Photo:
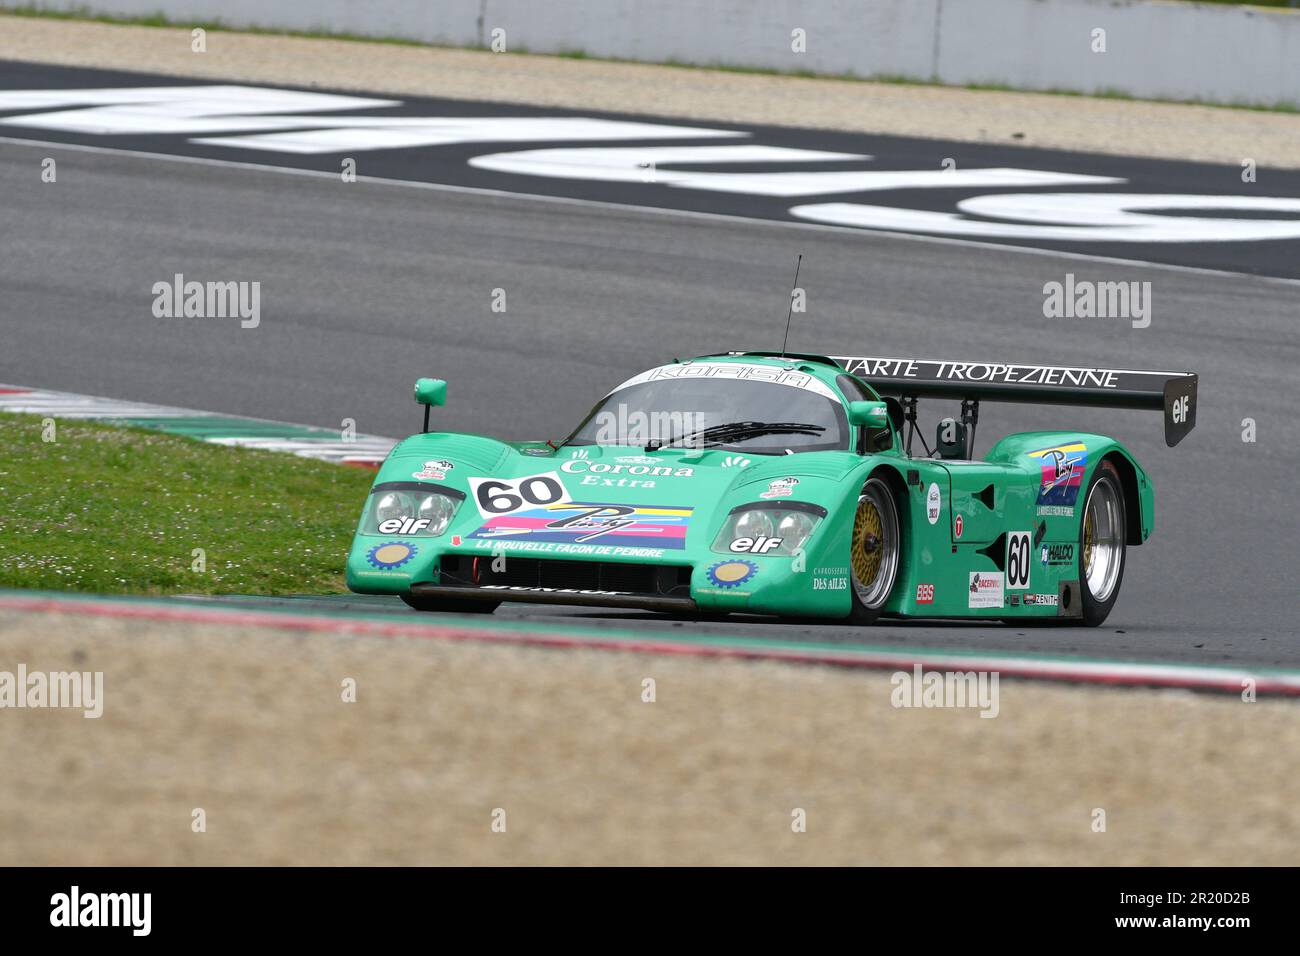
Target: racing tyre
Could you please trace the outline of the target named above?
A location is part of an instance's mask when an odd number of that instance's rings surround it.
[[[894,494],[886,482],[873,476],[865,484],[859,497],[851,537],[849,557],[852,609],[847,619],[852,624],[870,624],[876,621],[894,589],[901,557],[901,541],[900,526]]]
[[[453,600],[407,594],[402,594],[402,599],[406,604],[417,611],[428,612],[457,613],[474,613],[489,614],[494,612],[501,602],[497,601],[462,600]]]
[[[1106,620],[1118,596],[1122,582],[1126,551],[1126,522],[1125,503],[1118,472],[1111,461],[1103,461],[1094,473],[1085,497],[1079,535],[1080,573],[1080,594],[1083,622],[1089,626],[1098,626]]]

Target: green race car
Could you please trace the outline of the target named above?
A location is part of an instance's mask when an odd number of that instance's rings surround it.
[[[1018,433],[1005,437],[978,460],[972,454],[980,400],[1163,409],[1167,445],[1177,444],[1195,424],[1197,375],[1186,373],[758,352],[729,352],[659,366],[628,380],[605,396],[568,438],[560,442],[507,442],[479,435],[428,431],[429,410],[446,402],[446,381],[420,379],[415,398],[424,406],[425,430],[398,443],[380,469],[361,517],[347,565],[347,585],[356,592],[398,595],[419,611],[491,612],[503,601],[637,608],[693,615],[733,612],[874,622],[880,617],[1074,620],[1093,626],[1105,620],[1120,592],[1128,546],[1142,544],[1154,527],[1154,490],[1148,475],[1120,443],[1102,435],[1068,431]],[[932,451],[917,430],[917,404],[923,397],[961,400],[961,418],[940,420]]]

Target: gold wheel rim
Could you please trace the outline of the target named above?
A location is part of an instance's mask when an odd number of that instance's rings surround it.
[[[1092,564],[1094,535],[1095,529],[1095,519],[1091,510],[1085,512],[1084,529],[1083,566],[1085,574]]]
[[[881,569],[883,552],[881,545],[883,534],[883,522],[874,502],[868,500],[861,503],[856,513],[852,538],[852,562],[853,570],[859,582],[865,587],[870,587]]]

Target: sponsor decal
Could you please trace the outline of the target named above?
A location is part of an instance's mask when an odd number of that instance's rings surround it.
[[[1037,460],[1041,468],[1040,488],[1037,500],[1040,515],[1045,507],[1069,507],[1071,516],[1080,489],[1088,458],[1086,445],[1082,442],[1074,442],[1030,452],[1029,456]]]
[[[522,449],[523,454],[533,456],[547,456],[551,454],[550,449],[544,448],[531,447]]]
[[[1031,545],[1032,533],[1028,531],[1022,532],[1011,532],[1007,534],[1006,555],[1005,563],[1007,588],[1022,590],[1030,587],[1031,563]]]
[[[1046,594],[1026,593],[1023,599],[1025,606],[1050,606],[1054,607],[1058,606],[1058,594]]]
[[[570,456],[571,459],[586,459],[590,456],[588,450],[584,448],[579,448],[571,451]]]
[[[751,465],[751,460],[745,457],[728,455],[722,462],[720,467],[724,468],[737,467],[742,469]]]
[[[789,497],[793,492],[794,487],[799,483],[799,479],[792,477],[785,477],[771,481],[768,486],[767,490],[761,493],[760,497],[766,499],[781,497]]]
[[[834,591],[847,590],[848,586],[848,576],[814,576],[812,579],[812,588],[816,591]]]
[[[935,584],[918,584],[917,587],[915,600],[917,604],[932,604],[934,600],[935,588]]]
[[[955,518],[954,523],[954,534],[956,538],[960,539],[962,536],[964,528],[964,521],[962,515],[958,514]]]
[[[1046,545],[1041,548],[1040,561],[1045,566],[1065,566],[1074,564],[1074,547],[1073,543]]]
[[[937,483],[931,483],[928,488],[926,501],[927,517],[929,524],[934,525],[938,522],[942,512],[942,498],[940,489]]]
[[[1041,516],[1062,517],[1073,518],[1075,511],[1073,507],[1055,506],[1038,506],[1036,515]]]
[[[656,548],[594,544],[580,544],[545,542],[504,538],[487,537],[475,541],[473,547],[494,553],[498,552],[541,553],[571,555],[586,557],[616,557],[646,559],[662,559],[665,555],[665,548]]]
[[[583,502],[566,500],[491,516],[486,523],[467,536],[473,539],[519,539],[556,544],[584,544],[595,542],[627,546],[680,550],[685,548],[686,534],[693,507],[612,504],[600,502]]]
[[[1109,389],[1120,388],[1122,371],[1079,367],[1003,364],[859,357],[836,357],[848,373],[869,378],[913,378],[922,381],[983,382],[993,383]]]
[[[791,369],[767,365],[749,365],[737,363],[684,362],[658,367],[644,372],[623,383],[614,392],[642,383],[671,379],[730,379],[753,382],[764,382],[811,391],[835,401],[836,395],[828,386],[812,375]]]
[[[733,540],[729,546],[729,550],[734,553],[749,553],[764,554],[781,546],[783,538],[760,536],[756,537],[739,537]]]
[[[1005,605],[1004,592],[1004,577],[1003,572],[969,572],[968,607],[972,609],[981,608],[1001,608]]]
[[[431,525],[431,519],[419,519],[411,517],[386,519],[378,524],[378,530],[380,534],[414,535]]]
[[[719,561],[707,569],[707,576],[710,582],[720,588],[735,588],[747,582],[755,576],[758,570],[758,566],[752,562],[744,560]]]
[[[816,591],[835,591],[846,590],[849,586],[849,568],[844,566],[816,567],[812,581],[812,589]]]
[[[479,589],[486,590],[494,590],[516,592],[529,592],[562,594],[612,596],[622,595],[629,592],[622,592],[592,589],[560,588],[536,586],[504,585],[484,585]]]
[[[425,461],[421,471],[413,472],[412,478],[428,480],[442,480],[446,478],[446,473],[454,468],[454,464],[448,460]]]
[[[385,542],[371,548],[367,554],[367,561],[375,568],[381,570],[391,570],[401,567],[413,559],[418,553],[418,549],[415,545],[404,542]]]
[[[460,546],[462,543],[462,537],[459,535],[453,535],[450,540],[451,546]]]
[[[670,477],[688,478],[694,476],[694,468],[687,466],[674,466],[657,459],[635,456],[624,456],[611,463],[581,459],[571,459],[561,464],[561,470],[567,474],[582,475],[579,483],[586,486],[655,488],[657,478]]]

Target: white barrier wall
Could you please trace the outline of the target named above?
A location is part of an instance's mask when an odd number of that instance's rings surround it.
[[[363,0],[38,0],[37,6],[58,10],[86,9],[122,17],[162,13],[178,23],[213,20],[235,27],[249,26],[392,37],[459,46],[491,46],[495,31],[503,30],[506,49],[543,53],[583,52],[594,57],[932,80],[952,84],[1000,84],[1023,89],[1120,92],[1135,96],[1265,104],[1300,101],[1300,11],[1147,0]],[[795,30],[804,30],[804,50],[797,51]],[[1098,51],[1098,30],[1104,30],[1105,52]]]

